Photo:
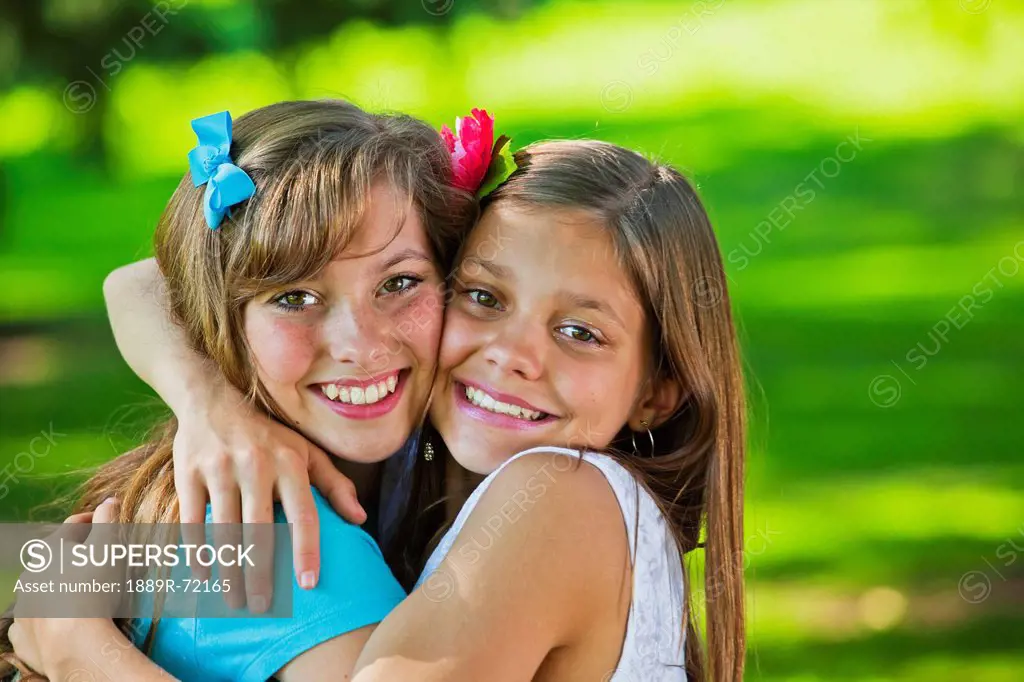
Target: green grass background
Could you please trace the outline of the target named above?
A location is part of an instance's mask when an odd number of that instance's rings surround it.
[[[113,267],[149,255],[152,228],[186,164],[191,118],[228,107],[234,114],[285,97],[347,96],[367,107],[404,109],[439,125],[477,105],[490,109],[516,145],[553,137],[599,137],[643,150],[681,167],[697,183],[713,217],[727,263],[751,389],[753,426],[747,507],[751,647],[748,680],[1024,680],[1024,485],[1018,396],[1024,372],[1024,199],[1021,192],[1024,127],[1024,14],[1017,4],[999,1],[886,2],[867,0],[675,3],[549,3],[520,8],[507,2],[497,16],[472,9],[388,27],[357,19],[339,24],[329,35],[279,52],[262,45],[252,2],[196,1],[164,28],[173,35],[176,21],[209,20],[225,41],[204,58],[167,58],[154,35],[120,73],[93,84],[97,102],[81,115],[64,106],[67,81],[29,77],[0,92],[3,221],[0,237],[0,465],[15,473],[0,504],[0,520],[24,519],[74,479],[68,473],[106,460],[133,444],[162,408],[119,359],[102,309],[101,280]],[[758,234],[754,229],[817,168],[822,185],[787,226]],[[862,148],[831,177],[822,174],[840,141],[859,134]],[[993,294],[968,317],[949,312],[983,281]],[[53,429],[55,443],[44,456],[23,456],[34,436]],[[943,341],[934,335],[948,314],[956,318]],[[912,362],[915,347],[928,362]]]

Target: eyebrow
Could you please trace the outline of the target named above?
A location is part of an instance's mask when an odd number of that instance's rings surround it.
[[[573,307],[596,311],[607,316],[619,326],[625,329],[626,325],[611,307],[598,300],[577,294],[569,293],[565,295]]]
[[[476,256],[469,256],[464,259],[459,267],[460,270],[468,264],[474,264],[486,270],[492,275],[497,278],[511,280],[515,279],[512,271],[510,268],[494,263],[489,260],[480,258]]]
[[[414,248],[406,248],[396,253],[387,259],[382,265],[382,269],[387,270],[403,262],[410,260],[422,261],[433,264],[434,260],[422,251]]]

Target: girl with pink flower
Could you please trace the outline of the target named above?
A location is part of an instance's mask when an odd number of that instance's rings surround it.
[[[453,185],[480,198],[481,217],[464,242],[451,277],[429,413],[407,477],[414,512],[462,502],[463,471],[477,475],[475,488],[431,552],[415,590],[376,627],[359,656],[353,679],[359,681],[432,680],[742,680],[745,649],[741,557],[745,415],[743,384],[722,261],[710,221],[694,190],[678,171],[627,149],[597,141],[543,142],[510,154],[504,137],[495,142],[492,118],[476,109],[456,131],[441,132],[453,161]],[[264,416],[229,406],[189,439],[251,453],[277,447]],[[155,342],[114,318],[119,343],[144,377],[155,367],[196,364],[170,338]],[[703,549],[704,585],[696,588],[686,578],[684,557]],[[704,593],[706,647],[696,628],[695,593]],[[196,448],[175,453],[176,465],[198,472]],[[221,494],[196,476],[189,494],[203,499]],[[282,352],[301,353],[302,338],[281,338]],[[245,497],[254,482],[239,476],[231,495]],[[275,487],[293,486],[300,475],[278,471]],[[52,676],[74,664],[69,653],[48,669]],[[112,300],[142,283],[110,285]],[[105,622],[89,622],[89,628],[116,637]],[[253,443],[249,433],[265,434],[265,442]],[[326,667],[314,677],[333,678]],[[156,386],[163,393],[185,388]]]

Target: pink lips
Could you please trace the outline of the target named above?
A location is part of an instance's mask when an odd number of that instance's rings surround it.
[[[482,390],[492,397],[503,402],[539,412],[544,412],[513,396],[497,392],[482,386],[453,381],[453,388],[456,405],[462,411],[472,418],[493,426],[521,431],[544,427],[556,417],[549,415],[537,420],[532,421],[489,411],[472,403],[466,396],[466,385]]]
[[[324,395],[320,387],[322,383],[310,386],[310,391],[333,411],[338,414],[351,419],[372,419],[380,417],[392,411],[400,401],[409,372],[401,369],[398,373],[396,389],[385,398],[372,404],[358,405],[331,400]],[[368,387],[393,376],[396,372],[389,372],[366,380],[344,379],[325,383],[336,383],[342,386],[351,387]]]

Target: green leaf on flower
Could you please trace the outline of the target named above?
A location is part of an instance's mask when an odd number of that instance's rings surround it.
[[[510,146],[510,138],[502,134],[497,140],[492,151],[492,159],[482,183],[476,194],[477,199],[483,198],[503,183],[517,168]]]

